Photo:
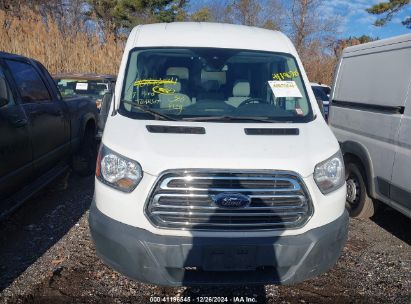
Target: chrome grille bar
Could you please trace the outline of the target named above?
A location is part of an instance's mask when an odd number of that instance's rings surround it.
[[[228,208],[223,208],[207,206],[186,206],[182,205],[180,206],[168,205],[170,206],[158,205],[154,204],[150,207],[151,209],[149,210],[154,210],[158,208],[179,209],[200,210],[233,210]],[[248,207],[247,210],[292,210],[301,209],[301,207],[294,206],[286,207],[277,206],[273,207]],[[182,210],[182,213],[186,211]]]
[[[206,230],[246,230],[299,228],[307,222],[313,211],[310,197],[301,178],[296,173],[279,171],[272,172],[266,171],[237,171],[176,170],[167,171],[160,175],[146,203],[145,210],[146,215],[152,224],[160,228],[175,229]],[[232,193],[241,193],[250,199],[250,204],[241,208],[225,207],[220,206],[215,203],[216,195],[223,193],[228,196]]]
[[[261,213],[257,212],[253,213],[237,212],[223,212],[219,213],[219,212],[214,213],[206,212],[193,212],[191,211],[187,213],[184,214],[189,217],[194,216],[210,217],[217,216],[251,216],[259,216],[257,217],[265,216],[269,216],[272,214],[268,213]],[[273,213],[273,215],[280,216],[291,216],[304,214],[306,212],[300,211],[294,211],[292,212],[287,212],[283,213],[277,212]],[[153,211],[152,214],[155,215],[177,215],[181,216],[183,212],[165,211]],[[246,209],[249,210],[249,208]]]
[[[193,225],[197,226],[198,225],[200,227],[206,225],[206,226],[217,227],[225,227],[225,230],[227,230],[226,226],[227,227],[237,227],[241,228],[245,225],[242,223],[212,223],[190,222],[182,222],[164,221],[164,223],[178,225],[193,226]],[[291,222],[284,222],[275,224],[269,223],[250,223],[246,224],[247,227],[258,227],[256,228],[265,227],[283,227],[287,225],[292,225],[294,221],[289,221]]]
[[[276,188],[275,191],[297,191],[301,190],[299,183],[292,179],[288,178],[278,178],[256,177],[240,177],[233,179],[232,177],[220,176],[207,177],[197,176],[193,176],[189,175],[184,177],[169,177],[163,180],[160,186],[161,189],[168,190],[180,190],[201,191],[205,191],[242,192],[256,192],[273,191],[273,188],[250,188],[246,189],[242,188],[227,188],[209,187],[205,188],[193,187],[170,187],[169,184],[174,181],[184,181],[189,184],[194,184],[193,181],[204,180],[217,181],[215,180],[232,181],[251,181],[249,180],[258,181],[268,181],[273,182],[284,181],[289,183],[293,187],[283,188]]]

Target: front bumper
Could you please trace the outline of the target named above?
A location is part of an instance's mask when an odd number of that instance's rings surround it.
[[[112,219],[99,211],[93,201],[90,211],[89,220],[91,234],[98,254],[105,263],[121,273],[133,279],[144,282],[170,286],[210,285],[233,284],[290,284],[299,282],[318,275],[326,271],[334,265],[339,257],[347,238],[348,222],[348,215],[346,210],[341,217],[331,223],[296,236],[264,237],[239,237],[233,238],[211,237],[189,237],[157,235],[142,229],[127,225]]]

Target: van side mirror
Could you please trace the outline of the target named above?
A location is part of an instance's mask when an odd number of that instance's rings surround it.
[[[108,112],[110,108],[111,104],[111,102],[113,94],[110,92],[108,92],[103,95],[101,103],[101,111],[104,112],[105,115],[108,115]]]
[[[99,116],[99,127],[101,130],[104,129],[105,123],[107,119],[113,95],[111,92],[108,92],[104,94],[102,98],[100,111]]]
[[[325,118],[325,114],[324,110],[323,101],[317,99],[317,102],[320,110],[324,118]]]

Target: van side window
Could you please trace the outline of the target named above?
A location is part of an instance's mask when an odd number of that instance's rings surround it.
[[[34,67],[27,63],[19,61],[11,60],[6,60],[7,64],[11,71],[15,80],[21,96],[23,103],[29,103],[38,102],[51,101],[50,95],[41,77]]]
[[[14,104],[14,100],[10,89],[4,74],[1,67],[0,68],[0,108],[1,108],[10,104]]]

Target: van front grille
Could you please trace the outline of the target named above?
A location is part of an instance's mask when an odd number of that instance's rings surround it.
[[[152,224],[160,228],[196,230],[250,230],[273,229],[286,229],[302,227],[312,215],[313,209],[310,197],[301,178],[296,173],[279,171],[227,171],[205,170],[175,170],[165,172],[159,177],[149,197],[145,207],[145,213]],[[216,196],[223,193],[227,196],[239,194],[248,199],[249,203],[239,208],[223,206],[216,203]]]

